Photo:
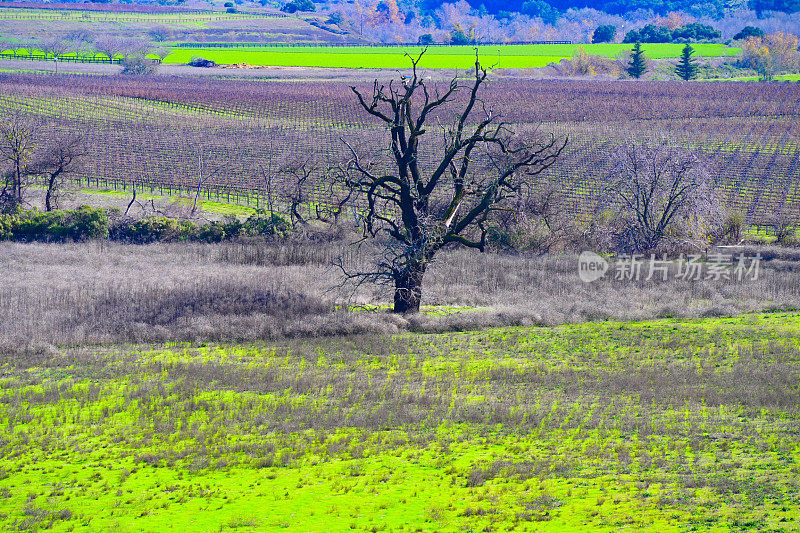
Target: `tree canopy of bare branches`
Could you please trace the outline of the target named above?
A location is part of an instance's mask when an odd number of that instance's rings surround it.
[[[600,205],[601,209],[612,211],[612,246],[618,251],[628,253],[653,251],[669,237],[696,241],[706,222],[713,218],[718,208],[703,162],[689,150],[671,146],[663,142],[655,145],[628,143],[611,155],[611,168],[605,179]]]
[[[83,136],[76,134],[57,136],[47,149],[38,157],[31,167],[31,172],[43,177],[46,186],[45,199],[45,209],[49,211],[60,208],[61,201],[67,191],[67,178],[80,170],[86,155],[86,148]]]
[[[21,114],[10,113],[0,121],[0,177],[2,181],[0,185],[0,210],[13,210],[22,204],[24,191],[30,171],[29,167],[36,145],[35,138],[36,126],[31,120]]]
[[[442,89],[428,84],[417,68],[424,52],[411,60],[411,73],[386,86],[375,82],[370,96],[355,88],[351,88],[363,110],[383,122],[391,133],[390,172],[382,172],[366,161],[348,144],[352,157],[340,170],[343,185],[362,206],[364,238],[375,238],[385,246],[372,272],[345,272],[349,277],[362,281],[386,282],[394,284],[394,312],[408,313],[419,312],[424,272],[438,250],[447,245],[456,245],[483,251],[486,245],[487,223],[532,177],[552,165],[567,143],[566,139],[518,136],[480,95],[488,77],[476,54],[475,69],[467,79],[454,78]],[[422,165],[422,150],[427,150],[436,157],[432,165]],[[450,123],[441,122],[439,116],[456,107]],[[434,131],[440,135],[441,147],[435,151]]]

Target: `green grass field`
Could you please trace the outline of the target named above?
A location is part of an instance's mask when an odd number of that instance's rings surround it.
[[[220,64],[246,63],[258,66],[285,66],[339,68],[406,68],[409,63],[405,54],[418,55],[422,47],[405,48],[380,46],[364,47],[275,46],[271,47],[231,48],[173,47],[170,55],[163,61],[168,64],[185,64],[197,55]],[[578,46],[583,46],[589,53],[612,58],[631,49],[629,44],[589,44],[585,45],[511,45],[478,47],[482,63],[493,68],[532,68],[541,67],[571,56]],[[465,69],[474,65],[475,46],[432,46],[420,64],[425,68],[448,69]],[[683,45],[678,44],[651,44],[643,46],[646,55],[652,59],[678,58]],[[694,44],[698,57],[729,57],[739,54],[740,49],[718,44]],[[13,56],[13,50],[0,50],[4,56]],[[94,59],[108,59],[104,54],[95,54]],[[27,51],[18,52],[23,60]],[[65,54],[66,58],[76,54]]]
[[[407,68],[409,63],[405,53],[415,55],[420,53],[421,47],[400,48],[396,47],[328,47],[286,47],[248,48],[173,48],[171,54],[165,59],[166,63],[188,63],[193,56],[199,56],[222,64],[245,63],[262,66],[334,67],[345,68]],[[499,68],[527,68],[542,67],[572,55],[579,45],[506,45],[502,46],[478,46],[483,65]],[[475,51],[474,46],[432,46],[420,64],[423,68],[444,68],[465,69],[474,65]],[[679,57],[683,44],[650,44],[642,46],[646,55],[653,59]],[[704,57],[736,56],[741,50],[719,44],[696,44],[697,56]],[[629,51],[632,45],[614,44],[589,44],[584,46],[588,53],[612,58],[621,52]]]
[[[112,531],[796,531],[800,525],[800,411],[800,314],[779,313],[695,321],[608,322],[545,328],[510,328],[440,335],[406,334],[389,337],[355,337],[250,345],[192,345],[93,347],[2,357],[0,383],[0,527],[5,530]]]

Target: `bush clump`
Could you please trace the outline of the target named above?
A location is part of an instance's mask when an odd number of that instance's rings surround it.
[[[0,214],[0,240],[31,241],[81,241],[99,238],[106,238],[109,233],[109,217],[105,210],[84,205],[76,209],[70,210],[57,210],[46,212],[42,212],[37,209],[27,210],[19,210],[6,214]]]
[[[139,244],[162,242],[194,241],[199,242],[218,242],[243,237],[283,237],[290,231],[291,227],[288,221],[279,215],[258,211],[243,222],[232,216],[222,221],[215,221],[204,224],[198,224],[190,220],[177,219],[160,216],[152,216],[137,220],[121,219],[113,224],[110,231],[110,240]]]
[[[297,12],[316,12],[316,7],[311,0],[293,0],[285,4],[281,9],[281,11],[289,14]]]
[[[60,242],[67,241],[83,241],[100,238],[129,243],[140,244],[159,242],[193,241],[198,242],[218,242],[249,237],[278,238],[284,237],[291,231],[291,224],[285,217],[259,210],[243,222],[233,215],[223,220],[200,224],[191,220],[154,216],[138,219],[118,218],[118,214],[104,209],[82,206],[73,210],[58,210],[43,212],[36,209],[15,211],[7,214],[0,214],[0,240]]]
[[[638,30],[632,30],[627,33],[624,38],[623,43],[631,43],[642,42],[640,43],[702,42],[713,41],[721,38],[721,32],[708,25],[697,23],[688,23],[683,26],[673,30],[666,27],[652,24],[648,24]]]
[[[123,67],[121,74],[130,75],[152,75],[156,73],[157,69],[156,64],[149,58],[141,56],[134,56],[122,59],[120,63]]]
[[[195,67],[208,68],[214,67],[218,65],[213,61],[197,56],[193,56],[189,62],[189,66]]]

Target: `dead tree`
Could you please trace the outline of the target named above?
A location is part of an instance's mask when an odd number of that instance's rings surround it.
[[[83,137],[77,134],[73,134],[57,138],[52,144],[31,166],[31,172],[44,178],[46,188],[45,197],[45,207],[46,211],[60,208],[60,204],[67,191],[66,183],[69,176],[79,171],[87,154]]]
[[[566,144],[566,139],[518,136],[480,96],[488,75],[476,55],[475,69],[467,79],[453,78],[446,87],[429,86],[417,70],[424,52],[411,60],[411,74],[402,77],[399,84],[380,85],[376,79],[370,96],[351,86],[362,109],[385,124],[391,134],[389,172],[381,172],[363,160],[348,142],[352,158],[338,170],[342,185],[354,192],[353,199],[360,207],[364,237],[377,240],[383,244],[383,251],[371,272],[352,272],[340,265],[347,276],[359,282],[386,282],[394,285],[394,312],[414,313],[419,311],[424,273],[437,252],[446,245],[462,246],[480,251],[485,250],[488,222],[505,203],[517,195],[527,181],[554,163]],[[422,150],[429,151],[436,156],[432,165],[423,164]],[[453,120],[445,122],[441,116],[453,112]],[[437,136],[429,134],[435,131],[442,145],[437,148]]]

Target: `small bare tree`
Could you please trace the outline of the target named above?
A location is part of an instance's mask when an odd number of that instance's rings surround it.
[[[360,282],[386,282],[394,285],[394,312],[413,313],[419,311],[424,273],[435,255],[443,246],[456,245],[483,251],[486,245],[487,224],[491,217],[519,192],[525,181],[552,165],[566,144],[566,139],[518,136],[480,96],[488,74],[476,57],[474,70],[467,81],[454,77],[443,91],[428,84],[417,70],[424,52],[411,60],[411,73],[398,84],[381,85],[375,80],[371,95],[365,95],[355,87],[351,88],[363,110],[384,123],[391,133],[390,171],[384,173],[363,161],[349,143],[352,158],[339,169],[342,185],[353,193],[353,199],[361,208],[364,238],[378,239],[385,246],[372,272],[352,272],[340,265],[347,276]],[[427,147],[436,157],[431,167],[427,169],[421,153]],[[437,151],[429,133],[437,129],[443,146]],[[452,110],[455,116],[449,124],[443,122],[442,115]]]
[[[767,217],[765,224],[771,231],[775,237],[778,244],[783,245],[795,244],[795,240],[797,232],[798,221],[798,217],[783,210],[781,210]]]
[[[668,237],[698,241],[709,218],[713,217],[718,207],[703,164],[696,155],[689,150],[670,146],[666,142],[654,145],[630,143],[623,146],[610,156],[611,166],[602,189],[599,209],[611,213],[612,246],[618,251],[628,253],[653,251]]]
[[[45,56],[51,56],[55,59],[71,51],[70,48],[70,43],[62,39],[52,38],[44,41],[39,44],[39,48]]]
[[[19,40],[9,44],[10,48],[14,53],[15,57],[22,54],[23,51],[28,55],[32,54],[36,46],[35,42],[31,40]]]
[[[312,155],[293,159],[282,165],[278,172],[281,177],[281,186],[279,194],[281,198],[286,204],[286,209],[293,225],[307,225],[308,215],[304,215],[301,210],[312,212],[309,200],[309,193],[310,179],[319,170]]]
[[[173,30],[168,26],[162,25],[158,25],[153,27],[147,31],[147,35],[155,42],[161,43],[170,39],[174,34]]]
[[[149,49],[148,53],[156,56],[160,62],[163,62],[166,57],[171,54],[171,49],[167,47],[163,46],[156,46]]]
[[[199,198],[203,187],[208,185],[208,183],[219,175],[220,168],[215,165],[211,165],[211,167],[206,163],[204,153],[206,152],[200,151],[198,154],[198,159],[197,182],[195,194],[193,200],[190,216],[193,217],[198,213],[198,208]],[[135,198],[135,187],[134,189],[134,200]]]
[[[127,49],[128,45],[126,40],[108,36],[95,40],[94,46],[97,51],[105,55],[109,58],[109,63],[113,63],[116,56],[124,53]]]
[[[50,145],[37,159],[31,166],[31,172],[44,178],[46,188],[45,199],[45,207],[46,211],[60,208],[62,200],[68,192],[67,183],[69,177],[79,171],[86,155],[86,149],[83,137],[79,133],[56,137]]]
[[[567,209],[567,203],[563,193],[554,182],[545,182],[529,188],[511,202],[507,210],[499,212],[495,223],[490,229],[490,240],[493,247],[509,251],[521,251],[547,253],[554,246],[560,243],[566,243],[569,239],[572,228],[570,221],[573,217]]]
[[[0,119],[0,169],[2,180],[0,191],[0,210],[13,210],[22,204],[24,199],[24,192],[30,172],[29,166],[36,146],[35,138],[36,126],[33,121],[19,113],[11,113]]]

